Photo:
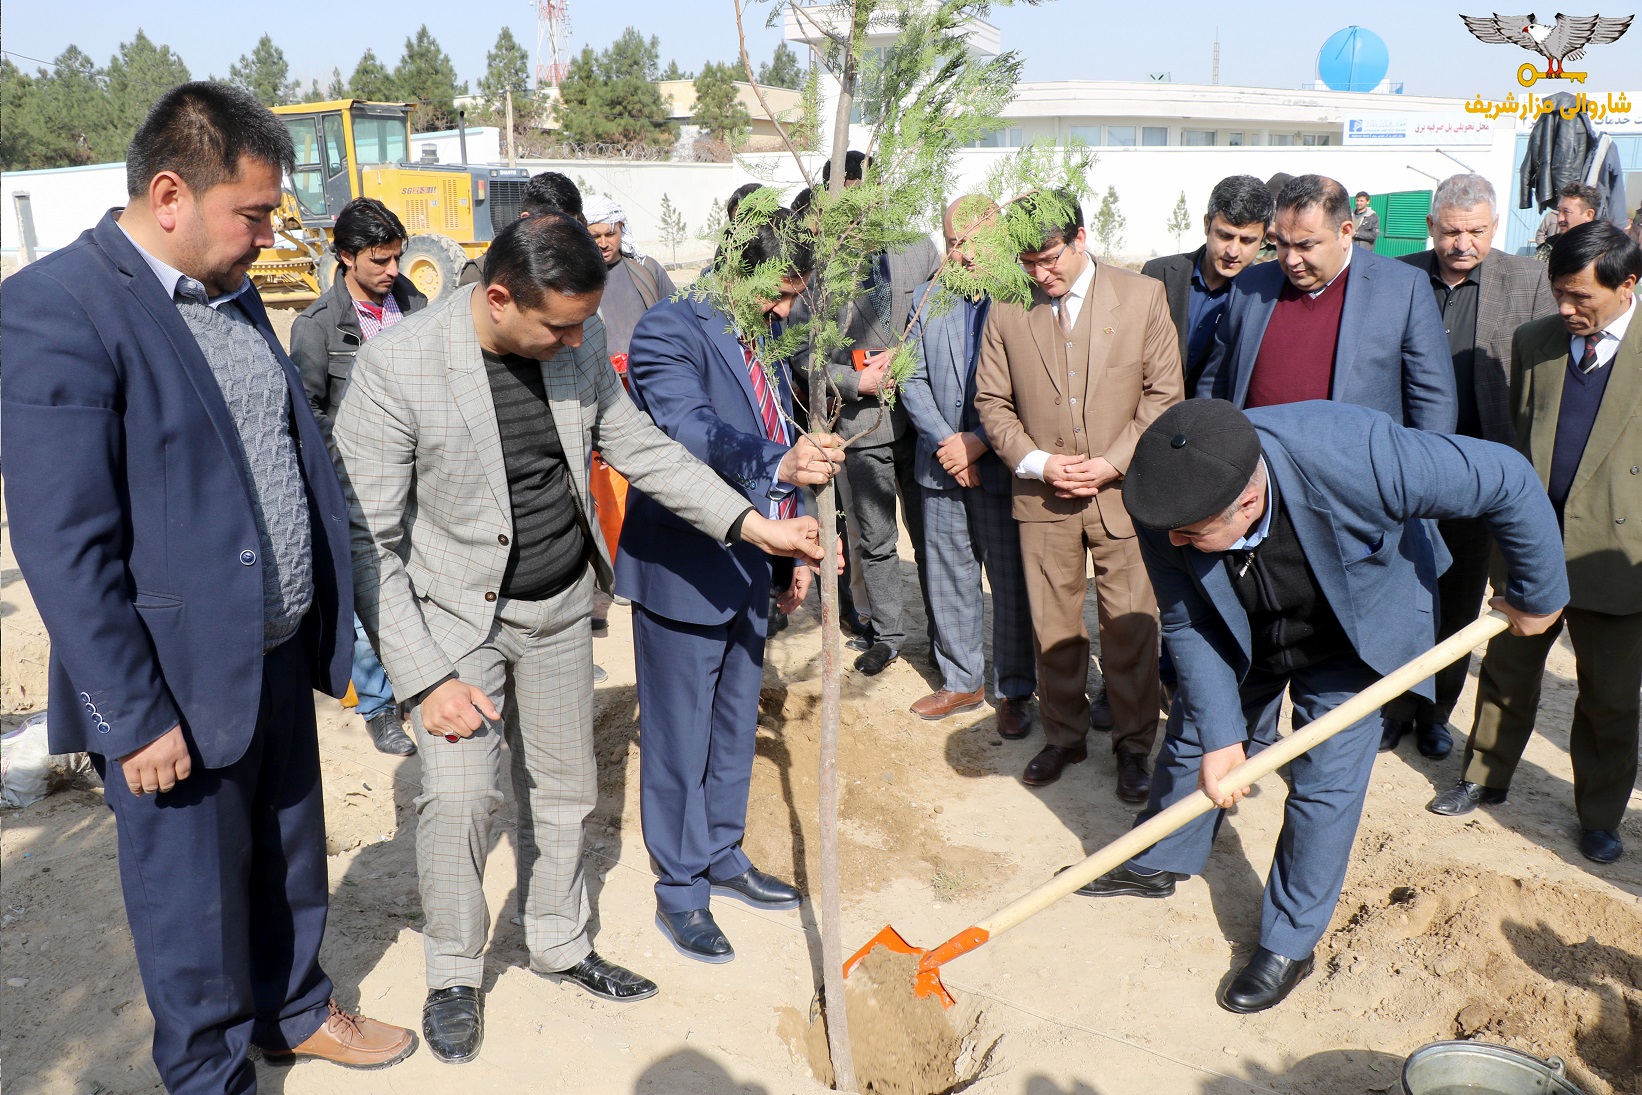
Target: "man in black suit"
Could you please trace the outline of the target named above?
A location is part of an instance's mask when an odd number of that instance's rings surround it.
[[[1142,273],[1164,282],[1171,317],[1180,335],[1180,354],[1186,377],[1186,392],[1191,393],[1214,342],[1215,329],[1224,312],[1232,278],[1253,265],[1266,237],[1274,206],[1273,194],[1262,181],[1246,174],[1224,178],[1212,190],[1204,220],[1205,244],[1190,252],[1152,259],[1143,266]]]
[[[251,1044],[268,1057],[316,1056],[353,1067],[378,1068],[409,1056],[417,1043],[409,1031],[341,1011],[319,961],[329,890],[313,687],[339,697],[347,686],[353,643],[348,507],[297,369],[280,348],[247,271],[274,236],[270,220],[295,157],[287,128],[246,92],[203,81],[181,85],[162,96],[134,136],[127,159],[128,202],[78,239],[5,282],[3,424],[7,500],[14,550],[51,639],[50,733],[53,752],[90,752],[116,822],[124,902],[154,1028],[153,1057],[168,1093],[205,1095],[255,1090]]]
[[[1427,220],[1434,248],[1401,259],[1428,276],[1452,354],[1458,410],[1456,433],[1509,445],[1516,443],[1509,387],[1509,367],[1513,335],[1522,322],[1553,314],[1557,309],[1543,264],[1490,247],[1499,222],[1494,188],[1483,176],[1460,173],[1439,184]],[[1438,579],[1439,641],[1476,619],[1486,587],[1491,543],[1485,523],[1475,518],[1440,521],[1438,530],[1454,562]],[[1404,735],[1414,732],[1420,753],[1436,759],[1448,755],[1453,744],[1448,720],[1465,682],[1470,659],[1468,655],[1437,673],[1434,701],[1408,693],[1385,707],[1381,751],[1392,751]]]

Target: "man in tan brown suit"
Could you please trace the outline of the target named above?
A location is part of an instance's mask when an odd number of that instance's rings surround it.
[[[1118,487],[1144,428],[1184,395],[1177,335],[1160,282],[1094,260],[1086,251],[1086,234],[1076,197],[1060,192],[1020,198],[1007,213],[1044,225],[1038,249],[1019,256],[1035,287],[1030,307],[996,304],[987,323],[977,375],[977,408],[990,445],[1014,473],[1013,508],[1020,530],[1030,607],[1037,643],[1040,713],[1047,744],[1024,769],[1023,782],[1038,787],[1057,780],[1067,764],[1084,761],[1091,705],[1085,687],[1089,661],[1089,638],[1083,615],[1087,552],[1095,571],[1103,671],[1115,724],[1112,735],[1119,798],[1144,802],[1151,786],[1147,764],[1159,718],[1158,628],[1155,598]]]

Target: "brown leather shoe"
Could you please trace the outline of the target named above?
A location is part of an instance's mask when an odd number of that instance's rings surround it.
[[[1058,780],[1067,764],[1083,762],[1087,757],[1086,746],[1064,747],[1047,744],[1027,765],[1022,777],[1022,782],[1029,786],[1045,786]]]
[[[1118,770],[1117,783],[1117,796],[1124,801],[1134,803],[1142,803],[1148,801],[1151,784],[1151,778],[1148,768],[1147,759],[1144,755],[1131,753],[1117,753],[1116,760]]]
[[[410,1030],[346,1012],[333,999],[329,1003],[329,1013],[324,1023],[306,1040],[291,1050],[264,1050],[264,1056],[272,1059],[319,1058],[347,1067],[364,1070],[384,1068],[403,1060],[414,1052],[418,1042]]]
[[[911,712],[926,720],[939,720],[959,712],[969,710],[979,706],[984,700],[984,687],[970,692],[957,692],[943,688],[914,702],[910,708]]]
[[[998,707],[998,724],[997,731],[1000,737],[1009,740],[1018,740],[1027,737],[1031,731],[1031,722],[1030,697],[1014,699],[1010,698],[1001,698]]]

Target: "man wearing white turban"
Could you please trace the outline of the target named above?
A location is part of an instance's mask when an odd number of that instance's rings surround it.
[[[627,355],[633,331],[642,315],[656,303],[673,295],[676,287],[660,263],[640,251],[628,230],[626,212],[613,199],[588,193],[584,198],[584,211],[589,231],[598,245],[609,269],[606,291],[598,312],[606,325],[608,352],[612,355]]]

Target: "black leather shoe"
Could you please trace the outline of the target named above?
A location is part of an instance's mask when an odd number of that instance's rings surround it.
[[[657,912],[656,925],[680,953],[689,958],[713,964],[729,963],[735,957],[733,949],[708,909],[696,909],[678,913]]]
[[[405,732],[396,707],[389,707],[366,720],[367,728],[377,750],[385,754],[404,757],[416,753],[416,745]]]
[[[1394,751],[1403,736],[1413,731],[1414,725],[1410,720],[1395,719],[1382,717],[1382,736],[1378,751],[1382,753]]]
[[[1089,897],[1129,896],[1160,899],[1173,896],[1177,882],[1187,876],[1168,871],[1162,871],[1151,875],[1139,873],[1125,866],[1120,866],[1104,874],[1074,891],[1078,895]]]
[[[423,1039],[436,1058],[444,1063],[465,1063],[477,1057],[483,1037],[483,1010],[481,990],[472,986],[455,986],[429,991],[423,1011]]]
[[[1117,795],[1121,800],[1132,803],[1142,803],[1148,800],[1151,783],[1151,778],[1146,757],[1140,754],[1120,753],[1116,755],[1117,771]]]
[[[1459,816],[1470,813],[1480,805],[1497,805],[1507,801],[1507,789],[1486,787],[1482,785],[1461,780],[1452,787],[1433,798],[1427,805],[1427,811],[1445,816]]]
[[[1623,853],[1623,846],[1618,830],[1585,829],[1581,831],[1579,847],[1582,855],[1593,862],[1602,863],[1610,863],[1619,859]]]
[[[591,951],[581,962],[565,970],[547,972],[544,976],[563,979],[575,983],[596,997],[615,1002],[630,1002],[646,999],[657,994],[658,988],[654,982],[606,959]]]
[[[1448,725],[1423,722],[1415,722],[1416,743],[1418,750],[1423,756],[1434,759],[1440,759],[1449,755],[1452,749],[1452,735]]]
[[[892,662],[898,658],[898,651],[886,643],[880,641],[875,643],[855,660],[854,668],[868,677],[878,675]]]
[[[775,911],[797,909],[800,905],[802,896],[796,888],[750,866],[745,872],[728,879],[711,882],[711,893],[715,896],[734,898],[756,908]]]
[[[1218,999],[1221,1006],[1229,1011],[1246,1014],[1264,1011],[1281,1002],[1303,978],[1313,970],[1314,958],[1308,954],[1303,960],[1295,961],[1259,947],[1243,970],[1233,979]]]
[[[1030,697],[1017,699],[1001,698],[998,705],[998,733],[1000,738],[1011,740],[1019,740],[1029,736],[1031,729]]]
[[[1099,731],[1111,731],[1115,726],[1115,719],[1110,706],[1106,687],[1103,685],[1091,702],[1090,713],[1090,728]]]
[[[1058,780],[1067,765],[1084,761],[1087,757],[1086,746],[1064,747],[1047,744],[1027,765],[1022,776],[1022,782],[1033,787],[1046,786]]]

